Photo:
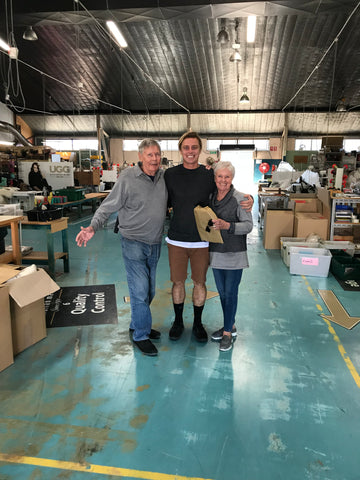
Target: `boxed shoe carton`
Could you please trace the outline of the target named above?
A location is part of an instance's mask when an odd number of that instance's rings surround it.
[[[43,269],[37,270],[35,266],[28,267],[27,269],[21,270],[15,267],[12,272],[9,268],[3,269],[1,265],[0,270],[0,278],[8,280],[6,284],[9,290],[13,351],[15,355],[46,337],[46,327],[44,297],[58,290],[60,288]],[[23,276],[16,276],[20,273]]]
[[[311,234],[315,234],[319,236],[322,240],[328,240],[328,219],[320,213],[315,213],[299,212],[295,214],[294,225],[294,237],[306,237]]]
[[[280,249],[280,237],[293,237],[294,217],[294,210],[266,210],[264,225],[263,241],[263,245],[265,249]]]
[[[12,337],[11,328],[10,308],[9,299],[8,286],[0,286],[0,309],[1,313],[0,320],[0,372],[6,368],[14,362],[13,355]]]

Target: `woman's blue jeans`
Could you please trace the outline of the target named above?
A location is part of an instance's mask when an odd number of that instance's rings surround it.
[[[155,295],[156,268],[160,255],[161,243],[152,245],[137,241],[127,239],[122,236],[122,251],[130,297],[131,317],[130,329],[134,329],[133,336],[133,340],[138,341],[148,339],[151,330],[152,322],[150,307],[151,302]]]
[[[217,289],[220,297],[224,319],[224,331],[230,332],[235,322],[235,317],[237,309],[238,297],[238,290],[242,275],[243,269],[233,270],[213,269],[213,273]]]

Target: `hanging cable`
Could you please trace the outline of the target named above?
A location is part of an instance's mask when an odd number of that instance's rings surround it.
[[[338,40],[340,36],[344,30],[350,20],[360,5],[359,1],[356,6],[351,13],[335,38],[327,49],[323,55],[320,60],[309,75],[305,81],[297,91],[294,95],[282,109],[283,112],[291,102],[296,98],[299,93],[305,86],[308,82],[312,76],[317,70],[333,46]]]
[[[19,59],[17,61],[43,75],[75,91],[78,91],[78,86],[75,87],[64,82],[48,74],[29,64]],[[118,106],[104,101],[88,93],[88,97],[93,99],[103,104],[123,111],[127,113],[131,114],[131,112]]]
[[[189,109],[180,103],[169,94],[159,85],[152,79],[150,75],[146,73],[140,65],[138,65],[136,61],[123,49],[122,50],[123,54],[141,71],[146,78],[150,81],[165,95],[180,107],[190,114],[191,113]],[[94,15],[92,15],[90,11],[87,10],[83,3],[79,0],[73,0],[77,3],[81,5],[81,6],[85,11],[99,26],[105,33],[106,31],[106,35],[109,36],[108,32],[107,31],[98,21]]]

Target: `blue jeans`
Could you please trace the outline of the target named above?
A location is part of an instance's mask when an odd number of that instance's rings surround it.
[[[243,269],[230,270],[217,269],[213,268],[213,273],[218,292],[220,297],[224,319],[224,331],[230,332],[235,322],[235,318],[238,300],[238,290],[242,275]]]
[[[138,341],[148,339],[151,330],[152,322],[150,307],[151,302],[155,295],[155,286],[156,268],[160,255],[161,243],[152,245],[137,241],[127,239],[122,236],[122,253],[125,266],[130,297],[131,315],[131,319],[130,328],[134,330],[133,335],[133,340]]]

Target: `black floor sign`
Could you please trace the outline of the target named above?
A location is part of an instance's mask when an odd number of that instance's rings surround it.
[[[71,287],[65,287],[45,298],[46,320],[47,328],[99,324],[116,324],[118,320],[117,315],[117,309],[115,285],[111,284],[109,285],[77,286]]]

